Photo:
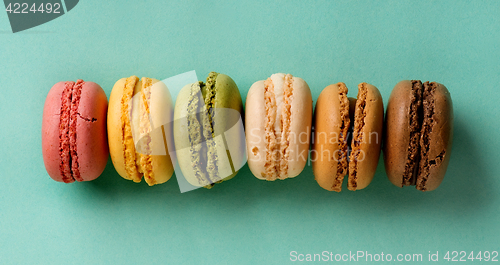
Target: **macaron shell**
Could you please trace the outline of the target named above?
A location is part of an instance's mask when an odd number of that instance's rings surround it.
[[[313,144],[313,150],[311,154],[312,167],[315,178],[319,185],[326,190],[333,191],[336,184],[336,175],[339,166],[342,166],[336,158],[334,153],[340,151],[340,147],[338,139],[340,135],[341,131],[342,120],[340,111],[341,107],[341,103],[339,97],[339,84],[330,85],[323,89],[317,101],[314,116],[314,128],[315,128]],[[347,172],[347,165],[343,168],[344,176]]]
[[[188,107],[187,109],[189,99],[191,86],[193,84],[186,84],[181,90],[178,94],[176,100],[175,99],[174,114],[174,122],[175,120],[174,126],[179,120],[178,119],[184,118],[188,116]],[[187,127],[187,120],[185,124]],[[201,90],[200,92],[200,98],[201,96]]]
[[[60,144],[59,134],[60,114],[62,101],[61,99],[63,91],[65,87],[65,82],[59,82],[52,87],[46,98],[44,106],[42,122],[42,153],[46,170],[50,177],[56,181],[63,182],[63,176],[60,171],[60,165],[59,142]]]
[[[350,187],[349,190],[359,190],[368,186],[373,179],[378,163],[382,140],[382,135],[384,112],[383,101],[379,91],[375,86],[365,83],[363,83],[358,86],[364,86],[367,90],[365,104],[365,108],[366,115],[364,119],[364,124],[361,131],[363,139],[360,144],[361,154],[364,154],[364,157],[359,159],[356,164],[356,172],[357,184],[355,189]],[[349,169],[350,179],[352,174],[351,166],[351,160]],[[355,107],[359,107],[357,103]]]
[[[243,106],[239,90],[236,84],[232,78],[224,74],[218,74],[215,85],[216,94],[215,95],[215,102],[216,114],[213,118],[214,130],[214,136],[224,135],[227,143],[228,147],[235,145],[239,147],[237,150],[230,153],[232,163],[236,171],[223,179],[223,182],[232,178],[238,173],[238,165],[242,165],[245,158],[245,140],[238,137],[227,137],[227,133],[231,130],[231,133],[235,136],[243,135],[243,133],[238,133],[241,127],[236,127],[243,114]],[[221,158],[229,156],[225,153],[222,154],[218,155],[219,161],[218,167],[220,172],[232,172],[231,164]],[[225,151],[221,149],[218,151]]]
[[[152,161],[153,176],[157,185],[163,183],[170,179],[174,171],[174,169],[169,151],[168,144],[173,144],[172,119],[173,121],[173,105],[171,96],[169,91],[165,84],[153,78],[153,85],[151,86],[150,111],[150,117],[152,130],[150,134],[151,138]]]
[[[103,171],[107,163],[109,153],[108,148],[106,129],[106,116],[108,104],[106,95],[102,88],[97,84],[93,82],[85,82],[81,91],[81,96],[78,109],[78,117],[76,129],[77,133],[77,145],[78,161],[80,174],[84,181],[89,181],[98,177]]]
[[[109,150],[113,165],[120,176],[126,179],[130,179],[127,175],[125,167],[122,129],[121,118],[121,103],[123,96],[124,90],[123,92],[124,85],[125,87],[126,78],[122,78],[116,82],[110,94],[108,110],[107,122],[108,138]]]
[[[311,154],[312,168],[314,173],[314,177],[320,186],[326,190],[332,191],[335,184],[337,170],[340,165],[338,159],[335,159],[334,153],[339,151],[340,147],[338,139],[341,130],[342,120],[340,113],[339,84],[333,84],[324,88],[318,98],[314,115],[314,130],[313,151]],[[332,136],[337,136],[337,141],[332,141]],[[342,170],[347,174],[347,166]]]
[[[441,183],[445,175],[450,158],[453,134],[453,119],[454,119],[452,102],[450,94],[448,90],[444,85],[438,83],[434,95],[434,113],[432,117],[434,122],[431,132],[428,136],[430,139],[430,144],[428,153],[430,159],[434,161],[434,164],[431,164],[429,170],[429,175],[425,187],[425,191],[431,191],[437,188]]]
[[[410,143],[410,117],[409,117],[411,101],[410,101],[412,90],[412,83],[408,80],[403,80],[397,84],[392,91],[388,102],[385,119],[384,142],[383,154],[386,173],[389,179],[395,186],[402,187],[403,177],[408,156],[408,147]]]
[[[153,127],[153,131],[157,130],[161,131],[163,125],[163,130],[165,135],[161,134],[155,134],[152,138],[153,154],[157,155],[164,154],[169,157],[169,148],[164,145],[168,143],[173,143],[173,122],[174,114],[173,101],[170,93],[166,85],[162,82],[155,82],[151,88],[150,111],[151,126]],[[165,136],[167,143],[164,142],[163,136]]]
[[[290,140],[288,148],[291,151],[288,162],[288,178],[292,178],[295,177],[301,173],[305,166],[307,161],[311,135],[312,115],[312,97],[310,89],[306,82],[301,78],[293,77],[293,98],[291,104],[291,113]]]
[[[218,74],[215,85],[216,87],[216,108],[231,108],[236,110],[241,111],[243,107],[240,93],[238,88],[236,84],[232,78],[224,74]]]
[[[153,170],[153,174],[155,179],[155,183],[153,184],[161,184],[166,182],[172,177],[174,170],[170,157],[164,156],[152,155],[151,163],[152,163]]]
[[[254,83],[249,89],[246,100],[245,123],[247,149],[248,165],[253,175],[259,179],[263,180],[267,179],[261,173],[265,172],[266,148],[266,144],[264,135],[266,118],[266,111],[264,98],[265,88],[264,80],[262,80]]]

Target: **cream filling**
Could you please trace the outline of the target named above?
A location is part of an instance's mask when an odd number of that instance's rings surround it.
[[[279,175],[280,179],[284,179],[288,177],[288,165],[289,157],[290,153],[288,149],[290,142],[291,111],[291,103],[293,96],[293,77],[289,74],[285,76],[285,81],[283,87],[282,97],[283,99],[282,103],[281,116],[281,130],[280,153],[281,157],[280,164],[280,173]]]
[[[139,154],[140,158],[140,172],[144,173],[144,178],[147,183],[151,186],[157,184],[156,180],[154,176],[152,165],[151,146],[151,135],[152,129],[150,121],[150,107],[149,109],[151,93],[152,79],[143,77],[142,82],[140,102],[140,129],[141,135],[140,140],[142,154]]]
[[[265,86],[264,96],[266,112],[265,137],[267,153],[266,154],[265,171],[261,173],[262,176],[271,181],[278,179],[286,179],[288,176],[288,169],[290,136],[291,118],[291,103],[293,96],[293,75],[274,74],[264,82]]]
[[[205,168],[202,165],[201,161],[206,161],[206,158],[202,157],[202,155],[206,155],[206,145],[203,141],[203,134],[201,133],[202,125],[199,121],[197,117],[203,109],[202,108],[204,102],[200,102],[201,94],[201,87],[199,82],[192,84],[190,88],[190,93],[188,107],[188,115],[187,117],[189,141],[190,143],[191,165],[193,169],[193,172],[198,182],[201,186],[205,186],[210,184]]]
[[[218,168],[217,149],[217,145],[215,139],[214,125],[215,105],[216,89],[215,85],[218,73],[212,72],[208,76],[206,84],[202,84],[202,93],[204,97],[204,102],[205,106],[204,115],[202,115],[203,125],[203,135],[206,140],[207,150],[207,163],[206,170],[208,174],[211,185],[209,186],[205,186],[206,188],[210,188],[216,183],[223,182],[219,175]]]
[[[265,82],[265,89],[264,96],[265,100],[266,116],[265,132],[266,150],[265,171],[261,173],[263,177],[270,181],[276,180],[277,176],[276,161],[279,154],[276,150],[278,146],[276,140],[275,125],[277,117],[276,97],[274,91],[274,85],[271,79],[267,79]]]
[[[141,182],[141,177],[136,166],[136,154],[132,131],[131,122],[130,118],[133,113],[133,108],[132,99],[134,91],[136,84],[139,80],[137,76],[132,76],[126,79],[121,104],[121,111],[122,137],[124,156],[125,170],[127,174],[128,179],[132,180],[135,182]]]

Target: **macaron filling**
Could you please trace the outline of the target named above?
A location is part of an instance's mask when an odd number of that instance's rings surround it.
[[[147,184],[151,186],[157,184],[154,174],[151,155],[152,151],[150,133],[152,130],[150,122],[150,111],[151,89],[154,81],[150,78],[142,78],[141,82],[137,76],[130,76],[125,82],[121,104],[122,141],[124,154],[125,167],[127,178],[136,182],[140,182],[143,175]],[[137,137],[137,147],[133,137]],[[138,97],[134,96],[140,93]]]
[[[276,115],[277,109],[276,104],[276,100],[274,92],[274,85],[269,77],[265,82],[265,93],[264,91],[265,103],[266,114],[265,133],[266,149],[267,151],[266,155],[265,172],[262,173],[262,176],[269,180],[276,180],[278,170],[276,166],[276,161],[279,161],[279,146],[277,143],[276,135],[274,129],[276,121]]]
[[[128,179],[132,180],[135,182],[141,182],[141,177],[136,166],[136,153],[134,144],[131,124],[130,117],[132,113],[133,109],[132,98],[133,97],[136,84],[139,80],[137,76],[132,76],[126,79],[121,102],[121,113],[122,135],[122,142],[123,144],[125,169],[127,174]]]
[[[217,94],[216,87],[216,80],[219,73],[211,72],[207,78],[206,84],[202,82],[192,83],[191,88],[188,105],[188,115],[187,119],[189,135],[191,159],[194,174],[199,184],[206,188],[210,188],[217,183],[223,182],[219,175],[218,168],[217,143],[214,139],[215,135],[214,128],[214,118],[216,106],[216,98]],[[201,101],[200,92],[203,97],[203,101]]]
[[[60,146],[59,152],[61,160],[59,168],[64,182],[67,183],[74,182],[71,169],[71,156],[69,136],[70,124],[70,118],[71,102],[72,90],[74,82],[65,82],[65,88],[62,93],[61,103],[60,118],[59,132]]]
[[[191,162],[192,164],[194,174],[197,179],[198,183],[202,185],[206,185],[209,180],[200,165],[201,155],[205,149],[203,145],[202,140],[201,125],[197,118],[198,111],[200,103],[198,94],[200,90],[199,84],[194,82],[191,86],[190,96],[188,106],[188,112],[187,123],[190,145]]]
[[[348,139],[352,132],[350,125],[350,105],[349,100],[347,96],[348,90],[344,83],[341,82],[337,84],[339,93],[340,111],[340,118],[341,122],[340,127],[340,133],[338,137],[338,141],[339,149],[337,152],[334,152],[335,158],[339,164],[337,167],[336,176],[332,186],[332,190],[339,192],[341,191],[342,185],[344,178],[347,173],[348,165],[348,161],[349,143]]]
[[[81,93],[82,87],[84,83],[83,80],[78,80],[73,87],[71,111],[70,128],[69,133],[71,154],[72,166],[71,164],[74,179],[78,181],[84,181],[80,176],[78,159],[77,150],[76,138],[77,138],[76,130],[77,124],[77,118],[79,117],[81,118],[79,111],[78,113],[79,102],[80,104]]]
[[[138,164],[139,172],[143,172],[145,181],[151,186],[157,184],[156,180],[153,173],[152,162],[151,137],[150,132],[152,131],[150,121],[150,107],[149,109],[151,94],[152,78],[142,78],[141,96],[141,100],[139,108],[140,116],[140,141],[139,141],[141,153],[139,154],[140,160]]]
[[[356,190],[357,186],[357,165],[358,159],[364,159],[364,157],[360,158],[361,152],[361,144],[364,139],[362,138],[369,135],[364,135],[363,128],[365,124],[366,110],[366,102],[367,92],[366,83],[362,83],[358,85],[358,96],[356,102],[354,118],[353,137],[351,145],[352,149],[349,158],[349,169],[348,190]]]
[[[278,179],[286,179],[288,176],[288,162],[290,153],[288,149],[290,141],[290,128],[292,123],[291,106],[293,98],[293,76],[288,74],[281,78],[274,80],[277,76],[273,75],[264,82],[265,88],[264,96],[266,113],[265,134],[266,148],[267,152],[266,154],[265,171],[260,174],[270,181]]]
[[[202,115],[203,123],[203,135],[206,141],[207,151],[207,168],[206,168],[211,186],[213,186],[215,182],[220,182],[221,180],[218,173],[218,166],[217,147],[216,143],[214,139],[215,135],[214,130],[214,125],[215,127],[213,116],[215,113],[216,86],[215,86],[218,73],[211,72],[207,78],[207,82],[205,84],[201,83],[201,88],[202,94],[204,98],[204,104],[206,108],[205,115]]]
[[[434,95],[438,84],[434,82],[430,83],[425,81],[423,92],[423,120],[420,141],[420,157],[419,174],[416,185],[417,190],[426,191],[426,183],[428,179],[431,166],[440,164],[444,158],[446,151],[442,150],[434,159],[429,159],[430,140],[429,136],[435,124],[434,116],[435,110],[435,97]]]
[[[366,115],[368,110],[366,109],[368,93],[368,88],[366,83],[362,83],[358,85],[358,93],[357,98],[348,98],[347,95],[348,90],[344,83],[338,83],[340,106],[340,114],[341,122],[339,140],[338,138],[339,149],[335,151],[338,163],[336,175],[331,189],[340,193],[345,175],[348,174],[348,181],[347,185],[349,190],[356,191],[358,184],[358,161],[365,159],[367,154],[363,153],[361,144],[366,141],[365,137],[369,137],[370,132],[364,132]]]
[[[83,79],[76,82],[66,82],[65,87],[62,93],[61,100],[59,135],[60,142],[59,149],[60,158],[61,158],[59,167],[63,182],[70,183],[75,181],[83,181],[80,175],[77,151],[77,143],[76,145],[77,136],[76,131],[77,119],[80,115],[78,111],[82,86],[84,83]]]
[[[283,88],[283,101],[281,117],[281,121],[282,127],[281,131],[280,154],[281,155],[280,164],[279,176],[283,177],[280,179],[285,179],[288,174],[288,166],[289,154],[288,150],[290,139],[291,113],[291,103],[293,95],[293,91],[292,84],[293,80],[291,75],[287,74],[289,75],[285,75],[285,80]]]
[[[410,141],[407,152],[408,154],[407,160],[403,177],[403,186],[415,185],[416,180],[418,172],[418,164],[420,148],[420,143],[419,145],[421,127],[422,111],[422,85],[421,81],[417,80],[412,80],[412,89],[410,97],[410,119],[409,123],[410,137]]]

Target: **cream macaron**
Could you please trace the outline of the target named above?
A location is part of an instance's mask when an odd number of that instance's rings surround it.
[[[276,73],[266,80],[262,80],[253,84],[248,92],[246,101],[245,122],[248,163],[250,169],[257,178],[270,181],[295,177],[301,173],[307,161],[310,139],[312,116],[312,97],[308,84],[302,79],[288,74]]]

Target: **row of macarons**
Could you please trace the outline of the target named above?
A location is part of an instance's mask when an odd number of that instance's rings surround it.
[[[161,81],[151,78],[132,76],[118,80],[111,91],[109,102],[103,90],[98,84],[81,80],[56,83],[50,90],[45,101],[42,126],[42,149],[45,166],[50,177],[59,182],[90,181],[101,175],[110,156],[117,173],[124,178],[139,183],[143,178],[150,186],[168,181],[175,171],[178,178],[182,175],[192,186],[210,188],[217,183],[233,178],[246,162],[257,179],[272,181],[296,177],[302,172],[309,156],[316,181],[323,189],[340,192],[346,175],[348,190],[359,190],[368,186],[373,179],[382,147],[386,172],[389,179],[396,186],[413,186],[422,191],[436,190],[444,178],[449,161],[453,132],[453,108],[450,93],[444,85],[434,82],[422,82],[418,80],[405,80],[396,84],[390,96],[385,113],[381,94],[376,87],[367,83],[359,83],[357,98],[347,97],[348,89],[344,83],[331,84],[323,89],[314,108],[310,88],[303,79],[287,74],[273,74],[268,79],[255,82],[248,91],[244,112],[240,93],[235,81],[227,75],[211,72],[205,81],[188,84],[181,89],[174,102],[166,85]]]

